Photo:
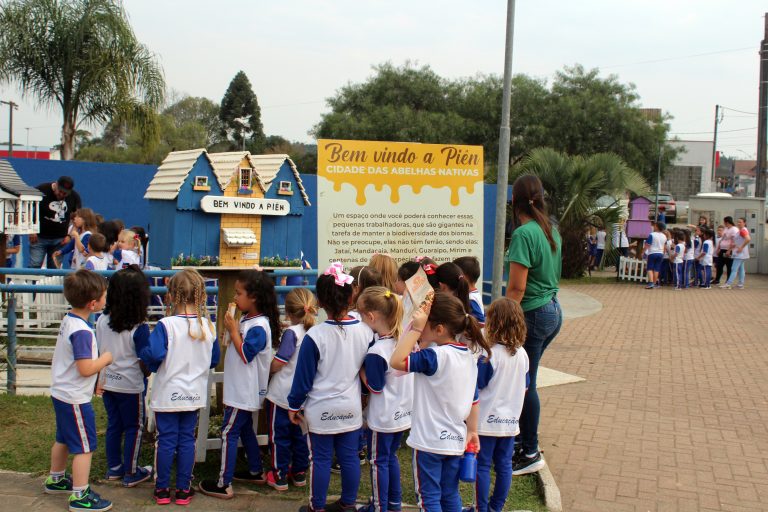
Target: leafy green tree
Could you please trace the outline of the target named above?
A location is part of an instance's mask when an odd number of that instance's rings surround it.
[[[265,146],[265,136],[261,119],[261,113],[256,96],[252,89],[251,83],[243,71],[239,71],[231,81],[222,99],[219,114],[220,120],[223,126],[221,134],[231,141],[230,150],[246,149],[255,154],[261,153]]]
[[[222,135],[223,127],[219,117],[220,107],[214,102],[207,98],[186,96],[171,105],[164,110],[163,114],[171,117],[176,128],[180,128],[187,124],[194,123],[202,125],[206,133],[206,140],[204,147],[209,148],[226,141]]]
[[[43,106],[57,105],[61,108],[63,121],[61,139],[62,158],[68,160],[74,156],[76,132],[81,123],[102,123],[118,119],[142,128],[147,142],[157,134],[155,111],[162,103],[165,87],[163,73],[153,54],[137,40],[121,4],[112,0],[10,0],[0,3],[0,83],[15,83],[25,97],[30,97]]]
[[[330,109],[310,132],[319,138],[327,138],[411,141],[430,143],[457,143],[483,145],[486,163],[486,178],[495,181],[502,96],[502,80],[497,76],[479,76],[454,80],[443,79],[427,66],[416,67],[409,63],[399,67],[387,63],[374,67],[374,75],[364,82],[344,86],[327,102]],[[667,117],[650,123],[640,110],[639,98],[633,86],[620,83],[614,75],[601,79],[597,70],[586,71],[579,65],[557,73],[550,88],[544,80],[518,75],[513,78],[511,97],[512,104],[510,153],[513,163],[535,148],[545,146],[573,155],[588,155],[601,152],[615,152],[631,167],[649,178],[655,176],[660,144],[664,144],[668,132]],[[673,160],[675,151],[667,145],[664,152],[665,161]]]
[[[557,222],[562,238],[563,278],[582,277],[587,265],[586,233],[589,225],[601,221],[606,227],[608,233],[612,233],[612,226],[618,222],[621,211],[618,201],[608,206],[598,206],[598,199],[604,196],[623,197],[626,192],[642,195],[649,193],[650,189],[642,175],[628,166],[618,155],[610,153],[599,153],[584,157],[579,155],[573,156],[547,148],[538,148],[531,151],[520,163],[510,170],[511,181],[522,175],[532,174],[540,178],[546,192],[550,213]]]
[[[640,108],[639,98],[634,85],[621,84],[615,74],[602,79],[597,68],[587,71],[580,64],[557,72],[549,96],[549,107],[545,112],[544,121],[549,128],[540,143],[571,155],[588,155],[603,152],[611,152],[620,156],[628,166],[642,174],[648,182],[655,182],[660,145],[665,144],[669,127],[667,123],[669,115],[655,121],[646,118]],[[678,153],[672,146],[666,146],[661,169],[667,168]]]

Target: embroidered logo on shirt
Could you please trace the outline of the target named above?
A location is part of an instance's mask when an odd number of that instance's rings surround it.
[[[445,430],[443,430],[440,434],[440,440],[458,441],[462,442],[464,441],[464,437],[459,434],[455,433],[452,433]]]
[[[517,424],[518,420],[514,418],[506,418],[498,417],[494,415],[489,415],[487,419],[487,423],[504,424]]]
[[[182,393],[174,392],[170,396],[171,401],[189,401],[193,402],[202,400],[199,394],[190,395],[186,395]]]
[[[394,414],[393,419],[396,421],[406,418],[411,416],[411,411],[396,411]]]
[[[352,412],[341,414],[334,414],[330,412],[322,412],[320,419],[322,421],[333,421],[346,420],[350,420],[354,418],[354,414]]]

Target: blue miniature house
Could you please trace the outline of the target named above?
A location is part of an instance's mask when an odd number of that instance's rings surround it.
[[[150,219],[149,229],[153,242],[152,250],[149,255],[151,265],[168,267],[173,259],[181,254],[200,256],[218,256],[220,236],[220,216],[207,214],[201,208],[201,199],[207,195],[222,195],[222,191],[214,173],[210,158],[204,148],[185,151],[170,152],[159,167],[148,187],[144,197],[149,201]]]
[[[297,168],[293,161],[285,154],[271,154],[267,155],[251,155],[251,160],[265,190],[264,199],[281,199],[289,202],[289,214],[282,216],[266,216],[262,218],[261,231],[261,257],[274,257],[279,256],[285,259],[299,259],[302,251],[302,218],[305,208],[311,205]]]

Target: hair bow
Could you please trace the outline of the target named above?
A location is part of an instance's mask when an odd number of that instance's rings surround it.
[[[424,258],[425,260],[426,256],[421,255],[423,256],[418,256],[414,257],[414,261],[418,263],[420,263]]]
[[[335,280],[335,284],[339,286],[343,286],[347,284],[351,285],[354,279],[351,275],[345,273],[343,266],[341,262],[334,262],[324,271],[324,275],[328,275],[333,276]]]
[[[436,265],[430,263],[423,266],[424,271],[427,275],[431,275],[435,274],[436,270]]]

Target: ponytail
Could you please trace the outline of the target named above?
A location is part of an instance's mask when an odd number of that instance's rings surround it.
[[[306,288],[294,288],[285,296],[285,312],[289,315],[301,322],[305,330],[308,330],[315,325],[316,320],[316,316],[318,312],[315,296]]]
[[[552,227],[548,217],[544,200],[544,191],[543,186],[539,178],[533,175],[524,175],[514,181],[512,194],[513,192],[512,206],[513,212],[516,217],[522,213],[532,218],[541,228],[545,234],[550,246],[552,252],[556,252],[557,246],[552,233]]]
[[[428,319],[431,327],[441,323],[447,329],[451,336],[456,337],[463,334],[467,340],[471,350],[476,353],[482,347],[490,358],[490,348],[476,319],[464,308],[459,299],[449,292],[436,291]]]
[[[447,262],[438,266],[435,272],[438,284],[445,284],[461,302],[466,311],[471,311],[469,300],[469,282],[458,265],[451,262]]]
[[[365,289],[359,297],[357,301],[357,309],[362,314],[375,312],[381,314],[386,322],[391,336],[397,340],[400,337],[403,314],[403,308],[401,300],[396,294],[385,287],[381,286],[373,286]]]

